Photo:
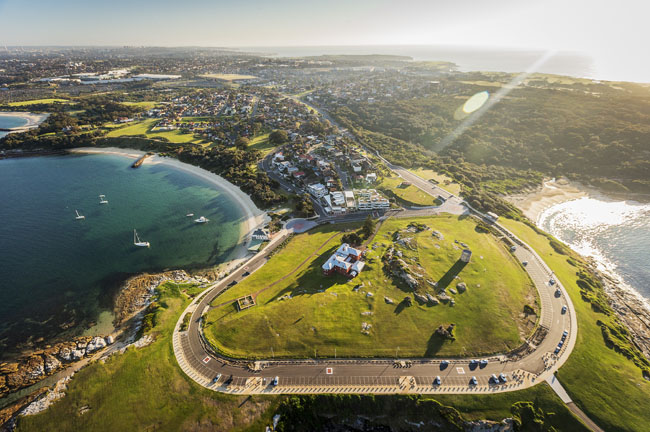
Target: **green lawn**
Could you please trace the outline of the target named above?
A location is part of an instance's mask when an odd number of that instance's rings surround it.
[[[130,136],[145,135],[149,138],[163,137],[174,143],[201,143],[203,140],[196,139],[192,133],[183,133],[179,130],[167,131],[151,131],[152,127],[159,121],[155,119],[150,119],[127,124],[123,127],[111,129],[106,136],[110,138],[115,137]]]
[[[147,110],[151,109],[159,105],[159,102],[153,101],[149,101],[131,102],[127,101],[121,103],[125,105],[138,107]]]
[[[424,168],[413,168],[408,170],[427,180],[435,180],[441,188],[457,196],[460,192],[460,186],[458,183],[454,183],[452,178],[444,174],[441,174],[433,170]]]
[[[40,99],[24,101],[16,102],[9,103],[8,105],[14,107],[18,107],[41,104],[64,103],[70,102],[66,99],[56,98],[47,98],[45,99]]]
[[[155,343],[140,349],[129,349],[125,354],[113,356],[103,364],[95,363],[81,370],[70,382],[66,396],[40,415],[19,418],[18,431],[141,431],[146,430],[167,431],[190,430],[263,430],[265,425],[270,424],[275,406],[281,401],[277,398],[255,396],[250,398],[226,395],[205,389],[196,384],[181,371],[174,356],[172,346],[172,330],[180,314],[189,303],[189,297],[182,293],[177,285],[168,283],[161,289],[162,295],[159,303],[164,306],[156,318],[157,323],[153,331],[156,336]],[[82,415],[78,410],[83,407],[88,407],[89,411]]]
[[[270,133],[267,133],[256,136],[250,140],[249,144],[249,148],[261,151],[264,157],[265,156],[278,146],[270,142],[269,137]]]
[[[569,292],[576,309],[579,329],[577,344],[571,356],[557,374],[559,379],[577,405],[602,428],[608,431],[624,430],[629,431],[647,430],[650,423],[650,383],[642,378],[641,370],[630,361],[605,345],[600,327],[595,323],[599,320],[609,323],[613,319],[591,309],[590,304],[582,300],[576,278],[576,268],[567,262],[567,256],[557,253],[551,246],[547,237],[536,233],[533,229],[520,222],[504,219],[502,223],[534,248],[553,270]]]
[[[511,256],[505,247],[489,234],[477,233],[473,219],[446,215],[416,220],[443,233],[445,240],[434,239],[430,230],[417,233],[417,251],[405,252],[405,260],[418,260],[426,272],[425,277],[441,283],[447,279],[450,289],[463,280],[469,288],[466,293],[454,295],[456,306],[445,305],[425,306],[414,301],[412,307],[404,307],[400,302],[411,291],[400,281],[396,282],[382,271],[381,257],[392,241],[390,233],[408,226],[409,220],[391,219],[383,224],[373,243],[378,243],[379,247],[369,253],[366,267],[357,278],[350,280],[339,275],[327,277],[322,275],[321,265],[340,244],[340,226],[328,225],[295,237],[262,268],[215,300],[213,305],[220,305],[208,313],[205,329],[206,338],[218,349],[229,356],[265,358],[271,355],[289,357],[310,357],[316,354],[323,357],[343,356],[394,356],[397,348],[402,356],[473,355],[507,351],[518,346],[534,325],[534,321],[524,319],[522,312],[525,304],[536,305],[536,293],[527,275]],[[472,262],[460,271],[458,280],[451,276],[461,252],[454,239],[467,243],[474,252]],[[432,334],[438,326],[456,323],[456,341],[441,343]],[[255,307],[238,313],[233,304],[236,297],[258,292]],[[372,324],[368,334],[362,333],[362,323]],[[384,295],[395,300],[395,304],[386,304]],[[355,292],[354,287],[362,283],[363,287]],[[291,298],[277,299],[288,294]],[[320,248],[314,257],[310,255]]]
[[[395,195],[402,204],[410,206],[429,206],[436,205],[436,199],[415,186],[411,185],[407,186],[399,186],[405,181],[399,177],[385,177],[375,185],[376,188],[390,195],[391,193]]]

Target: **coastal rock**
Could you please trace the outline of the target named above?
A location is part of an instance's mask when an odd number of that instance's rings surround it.
[[[436,288],[438,287],[438,283],[434,281],[428,280],[426,280],[427,284],[431,286],[432,288]]]
[[[388,304],[394,304],[394,300],[393,299],[388,297],[384,297],[385,302]]]
[[[72,350],[72,360],[75,361],[81,360],[85,355],[85,350],[83,349]]]
[[[465,292],[467,288],[466,284],[463,282],[456,284],[456,287],[460,293]]]
[[[110,345],[114,343],[114,337],[111,335],[110,335],[105,338],[106,345]]]
[[[412,275],[408,273],[404,273],[402,277],[407,284],[411,289],[413,289],[417,288],[419,284],[417,280]]]
[[[449,288],[449,291],[450,293],[455,295],[456,293],[457,295],[457,291],[455,289],[451,288]]]
[[[61,367],[62,363],[55,357],[51,355],[46,355],[44,359],[44,365],[45,371],[48,375],[54,372]]]
[[[73,350],[68,347],[64,347],[60,349],[58,353],[58,357],[63,361],[68,362],[72,361],[72,352]]]
[[[45,375],[45,366],[42,358],[38,356],[34,356],[29,358],[25,365],[25,369],[26,371],[25,375],[27,380],[32,381],[30,380],[35,380]]]
[[[106,342],[105,342],[104,338],[100,337],[95,337],[87,344],[86,349],[86,353],[91,353],[107,346]]]

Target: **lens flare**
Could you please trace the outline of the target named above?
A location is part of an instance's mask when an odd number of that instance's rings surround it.
[[[465,114],[470,114],[482,107],[489,99],[489,94],[486,90],[481,92],[477,93],[470,97],[464,104],[462,109]]]

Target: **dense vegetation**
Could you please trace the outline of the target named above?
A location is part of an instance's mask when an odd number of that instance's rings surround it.
[[[382,155],[401,165],[426,164],[434,152],[448,160],[438,161],[451,168],[450,160],[467,165],[462,169],[466,175],[481,166],[515,168],[522,173],[539,172],[552,176],[565,175],[613,190],[650,191],[650,151],[647,146],[650,135],[650,91],[646,88],[631,84],[616,87],[600,83],[584,84],[579,83],[559,88],[529,86],[515,89],[489,109],[475,111],[473,117],[456,113],[467,98],[480,91],[495,89],[465,81],[448,81],[440,84],[445,91],[420,98],[370,103],[352,102],[332,113],[347,126],[358,131],[384,150]],[[445,140],[465,119],[476,120],[465,132],[443,148]],[[493,82],[498,79],[490,75],[470,77]],[[397,146],[401,141],[412,144]],[[461,75],[457,79],[468,79]]]

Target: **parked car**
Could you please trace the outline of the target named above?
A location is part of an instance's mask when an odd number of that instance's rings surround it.
[[[279,377],[277,376],[273,379],[272,384],[273,386],[277,386],[279,383]]]
[[[565,314],[567,310],[567,306],[566,305],[562,307],[561,312],[563,314]]]
[[[488,360],[486,359],[484,359],[480,361],[480,367],[486,367],[488,364]]]
[[[449,362],[445,360],[441,361],[440,365],[440,369],[443,370],[449,365]]]
[[[516,245],[515,247],[514,245],[510,247],[510,251],[513,252],[515,252],[517,248],[516,249]]]
[[[558,297],[562,296],[561,295],[561,290],[558,288],[555,292],[555,296]]]
[[[216,384],[218,382],[222,375],[221,373],[218,373],[215,377],[212,382],[212,384]]]
[[[495,384],[499,382],[499,380],[495,374],[492,374],[490,378],[490,382],[495,383]]]
[[[499,380],[503,383],[506,383],[507,381],[507,375],[505,373],[501,373],[499,376]]]
[[[522,262],[523,266],[527,266],[528,265],[528,261],[524,261]]]
[[[433,382],[434,385],[441,385],[441,380],[440,376],[436,376]]]
[[[470,385],[474,385],[474,386],[478,384],[476,377],[474,376],[472,376],[469,383]]]

